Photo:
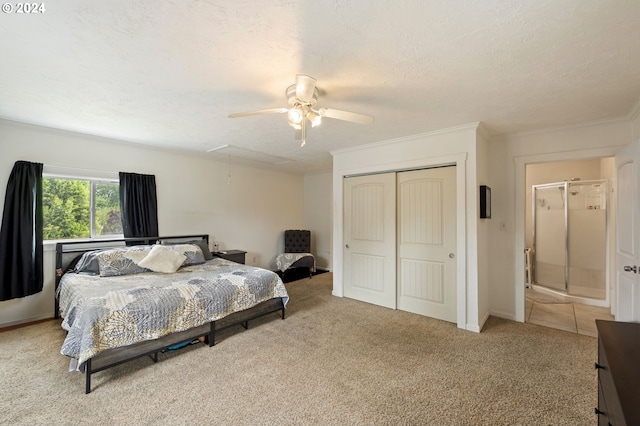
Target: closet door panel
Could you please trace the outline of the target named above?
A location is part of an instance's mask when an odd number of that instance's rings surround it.
[[[395,173],[380,174],[345,178],[344,198],[344,268],[343,272],[344,296],[395,309],[396,305],[396,261],[395,241],[396,211],[395,206],[396,192]]]
[[[456,323],[456,263],[455,259],[456,247],[456,167],[446,167],[398,173],[397,183],[398,203],[397,243],[398,251],[398,268],[397,272],[398,292],[398,309],[404,310]]]

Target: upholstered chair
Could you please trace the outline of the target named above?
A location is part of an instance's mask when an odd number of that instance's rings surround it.
[[[310,279],[315,269],[315,257],[310,253],[311,249],[311,238],[309,230],[286,230],[284,234],[284,253],[279,254],[276,259],[276,264],[278,268],[282,273],[284,278],[285,272],[290,271],[295,268],[304,268],[308,269]]]

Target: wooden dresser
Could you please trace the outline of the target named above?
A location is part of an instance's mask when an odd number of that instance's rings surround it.
[[[640,425],[640,323],[630,323],[600,320],[595,320],[598,332],[598,361],[595,365],[598,373],[598,407],[594,410],[598,416],[598,425]]]

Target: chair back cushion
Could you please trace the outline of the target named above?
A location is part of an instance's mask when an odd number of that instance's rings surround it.
[[[287,253],[310,253],[310,230],[286,230],[284,240],[284,251]]]

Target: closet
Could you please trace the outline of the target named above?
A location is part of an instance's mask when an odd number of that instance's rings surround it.
[[[399,309],[456,323],[456,166],[444,167],[348,177],[344,178],[344,249],[343,270],[344,296],[394,309]]]

